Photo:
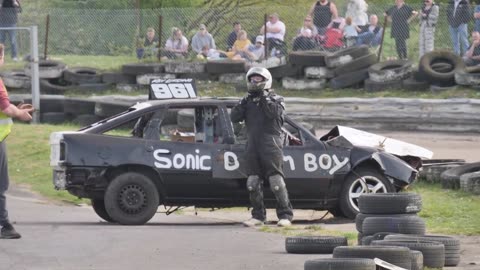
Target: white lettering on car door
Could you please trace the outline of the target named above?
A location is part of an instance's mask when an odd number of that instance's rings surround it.
[[[349,158],[345,157],[342,162],[335,154],[331,155],[327,154],[323,154],[318,157],[318,166],[317,163],[317,158],[314,154],[310,153],[304,153],[304,167],[305,171],[310,172],[316,171],[319,167],[324,170],[328,170],[329,174],[333,174],[343,167],[349,162]]]
[[[156,168],[165,169],[171,169],[172,167],[176,169],[201,170],[207,171],[211,170],[211,166],[208,166],[207,161],[211,160],[211,156],[207,155],[200,155],[200,151],[197,149],[195,150],[195,154],[186,154],[178,153],[174,155],[172,159],[161,155],[172,153],[166,149],[158,149],[153,152],[153,155],[155,160],[154,164]]]
[[[284,162],[288,162],[290,166],[290,168],[293,172],[295,169],[295,165],[294,161],[292,157],[288,155],[289,156],[284,156],[283,159]]]
[[[239,165],[238,159],[236,154],[232,152],[227,151],[225,152],[224,153],[224,166],[225,170],[229,171],[233,171],[239,168],[240,163]]]

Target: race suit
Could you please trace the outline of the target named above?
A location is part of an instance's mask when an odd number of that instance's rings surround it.
[[[283,97],[277,95],[272,91],[263,91],[263,93],[256,94],[250,94],[242,99],[239,104],[234,107],[231,112],[231,118],[234,123],[245,121],[248,140],[247,140],[245,156],[247,173],[248,177],[247,182],[247,187],[250,193],[250,201],[252,205],[252,217],[256,219],[264,221],[266,217],[266,212],[263,200],[263,182],[265,178],[269,180],[270,187],[276,198],[277,202],[277,215],[279,219],[285,219],[292,220],[293,216],[292,208],[284,180],[283,167],[283,151],[282,128],[284,120],[284,106]]]

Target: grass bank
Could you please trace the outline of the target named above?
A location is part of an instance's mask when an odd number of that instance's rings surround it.
[[[11,135],[7,139],[10,178],[13,182],[30,186],[32,190],[52,199],[78,203],[83,201],[63,191],[56,191],[53,187],[51,169],[49,162],[50,151],[48,142],[50,133],[55,131],[70,130],[76,130],[77,126],[67,125],[38,125],[16,124]],[[480,197],[459,191],[444,190],[438,185],[420,183],[413,186],[413,191],[422,195],[423,201],[423,209],[419,215],[426,220],[428,233],[458,234],[467,235],[480,235]],[[267,227],[261,230],[288,235],[343,235],[353,242],[356,238],[356,233],[343,233],[325,230],[320,226],[312,225],[300,228],[273,228]]]

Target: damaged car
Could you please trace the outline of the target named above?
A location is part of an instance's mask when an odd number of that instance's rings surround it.
[[[77,131],[55,132],[50,135],[51,154],[50,163],[53,169],[53,182],[56,189],[65,190],[78,197],[90,199],[95,212],[106,221],[129,225],[140,225],[149,221],[155,214],[160,205],[165,206],[167,215],[184,206],[212,208],[250,206],[243,159],[246,139],[244,125],[231,123],[230,110],[238,101],[234,100],[196,97],[194,92],[189,90],[182,98],[175,98],[175,92],[170,92],[162,80],[160,94],[169,98],[162,100],[151,100],[136,104],[124,112],[82,128]],[[286,115],[284,127],[284,172],[291,202],[295,209],[329,210],[333,215],[354,218],[358,211],[358,197],[363,193],[397,192],[407,187],[415,181],[422,158],[431,158],[432,153],[420,147],[351,128],[338,126],[320,138]],[[264,187],[266,207],[274,208],[276,200],[269,188]]]

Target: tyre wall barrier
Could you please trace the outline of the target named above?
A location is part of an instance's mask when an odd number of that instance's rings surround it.
[[[287,113],[292,118],[312,124],[317,129],[329,129],[336,125],[344,125],[360,129],[369,130],[417,131],[460,132],[480,132],[480,99],[450,99],[446,100],[391,98],[375,98],[371,99],[359,98],[310,99],[306,98],[286,98]],[[49,102],[57,104],[66,100],[82,100],[97,103],[117,103],[125,108],[138,102],[147,100],[147,96],[97,96],[93,98],[66,98],[53,95],[41,95],[41,112],[46,112],[44,108]],[[13,103],[31,99],[31,95],[9,95]],[[101,117],[111,116],[102,111]],[[56,112],[49,105],[48,112]],[[117,108],[111,112],[118,112]]]

